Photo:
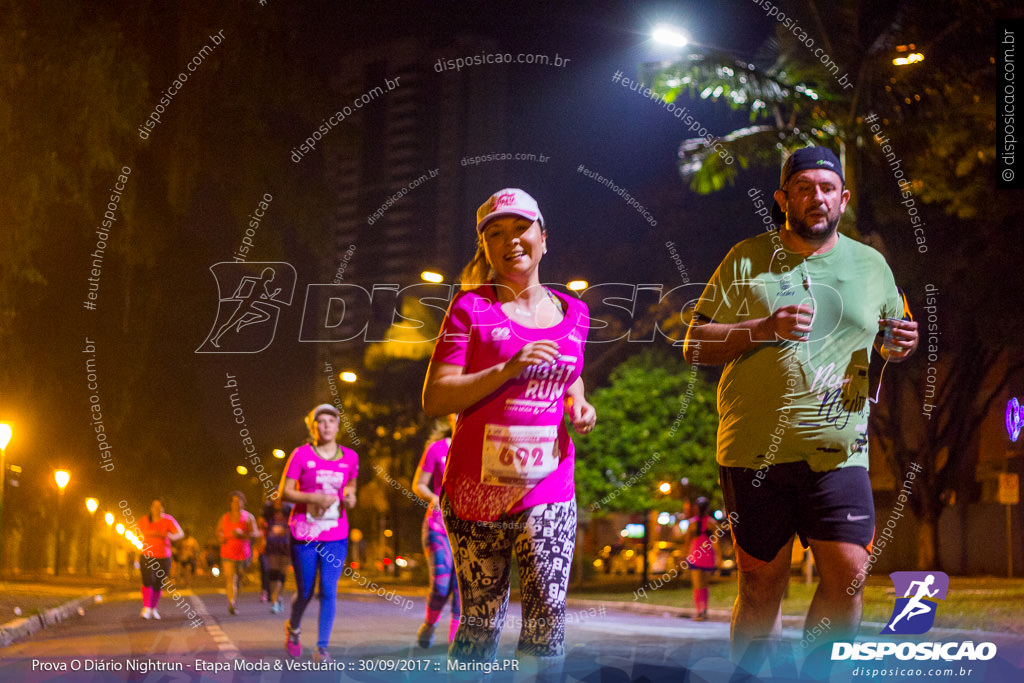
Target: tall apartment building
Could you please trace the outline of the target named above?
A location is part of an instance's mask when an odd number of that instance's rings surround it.
[[[368,345],[360,331],[367,324],[370,338],[382,338],[401,302],[395,296],[401,288],[420,283],[422,270],[438,270],[450,284],[473,253],[476,241],[472,226],[476,208],[493,189],[492,185],[504,162],[488,163],[486,178],[478,167],[461,164],[464,157],[504,151],[508,124],[509,80],[506,65],[483,65],[447,70],[441,60],[496,51],[500,48],[488,40],[455,37],[447,47],[434,48],[421,39],[398,40],[376,49],[347,54],[332,85],[333,97],[342,107],[369,93],[373,97],[342,124],[354,131],[354,139],[328,158],[327,180],[338,200],[333,218],[333,251],[322,265],[320,282],[359,285],[368,295],[352,290],[337,292],[341,300],[319,296],[318,338],[325,341],[353,339],[320,344],[321,367],[360,368]],[[324,372],[317,371],[317,387],[325,388]]]

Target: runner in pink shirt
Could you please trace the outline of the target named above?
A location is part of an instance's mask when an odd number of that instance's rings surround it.
[[[462,603],[462,621],[448,654],[457,661],[493,661],[507,610],[511,556],[514,551],[520,568],[523,621],[517,651],[525,671],[556,675],[564,656],[564,619],[566,592],[576,534],[576,508],[573,473],[574,449],[563,419],[566,415],[578,433],[589,433],[597,420],[594,408],[586,401],[581,373],[589,320],[586,306],[575,297],[558,294],[540,284],[538,266],[547,249],[545,224],[535,200],[521,189],[507,188],[492,195],[477,211],[478,252],[461,274],[462,289],[450,306],[428,370],[423,393],[424,410],[431,415],[459,413],[446,468],[440,504],[452,546]]]
[[[305,418],[312,442],[294,449],[286,465],[280,490],[283,501],[295,503],[288,522],[292,536],[291,555],[297,590],[292,601],[290,617],[285,625],[287,653],[293,658],[301,657],[300,628],[301,620],[308,603],[312,600],[319,576],[319,595],[320,600],[317,647],[313,654],[314,661],[324,663],[332,661],[327,647],[335,616],[337,587],[346,559],[349,528],[346,511],[356,505],[356,482],[358,474],[358,456],[354,450],[336,444],[339,424],[339,412],[332,404],[320,404]]]
[[[422,530],[422,538],[425,555],[428,559],[431,578],[431,589],[427,603],[425,620],[418,630],[417,643],[421,648],[429,648],[433,643],[434,628],[447,601],[451,598],[451,618],[447,642],[452,642],[460,620],[460,599],[457,583],[453,574],[453,556],[439,504],[439,497],[456,417],[453,413],[445,422],[438,421],[429,443],[422,456],[414,477],[413,489],[416,495],[428,504]]]
[[[142,590],[143,608],[140,615],[143,619],[162,619],[156,608],[160,598],[163,580],[170,576],[170,562],[172,553],[171,542],[183,538],[184,534],[178,522],[171,516],[163,513],[163,499],[157,498],[152,501],[150,513],[138,521],[138,527],[142,535],[143,548],[140,560],[140,568],[142,579]]]

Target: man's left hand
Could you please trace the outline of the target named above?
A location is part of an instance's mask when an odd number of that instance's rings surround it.
[[[917,347],[919,338],[917,321],[906,320],[892,320],[880,319],[879,323],[880,329],[884,330],[887,324],[891,329],[891,340],[888,347],[883,346],[881,353],[886,360],[894,362],[901,362],[910,356]]]

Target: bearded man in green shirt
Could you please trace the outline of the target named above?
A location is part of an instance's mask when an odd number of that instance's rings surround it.
[[[918,332],[883,255],[837,232],[837,226],[850,198],[839,159],[826,147],[797,149],[784,164],[775,200],[787,219],[779,230],[742,241],[730,250],[697,302],[684,347],[686,361],[725,366],[718,389],[719,426],[717,456],[727,509],[736,514],[733,532],[739,569],[739,590],[732,617],[732,658],[747,663],[769,655],[781,628],[781,600],[788,580],[794,535],[812,550],[821,578],[804,625],[807,634],[827,623],[830,640],[853,638],[859,626],[862,608],[861,582],[854,580],[867,561],[874,534],[874,508],[868,475],[867,428],[869,408],[868,365],[881,329],[889,327],[881,353],[887,362],[904,361],[918,345]]]

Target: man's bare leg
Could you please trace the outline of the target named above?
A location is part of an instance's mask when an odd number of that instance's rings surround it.
[[[781,630],[781,602],[789,577],[793,539],[791,538],[770,562],[748,571],[740,570],[738,576],[738,592],[731,620],[731,653],[733,660],[749,671],[755,666],[759,668],[761,663],[770,653],[772,639],[777,638]]]
[[[805,626],[805,638],[816,625],[820,628],[828,627],[824,639],[829,641],[851,640],[857,635],[862,615],[862,582],[854,581],[868,559],[869,553],[864,547],[850,543],[809,539],[817,568],[821,578],[810,606]]]

